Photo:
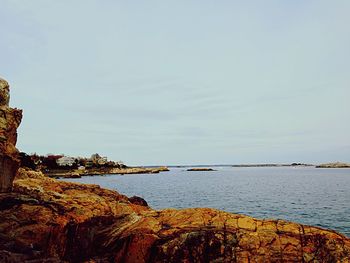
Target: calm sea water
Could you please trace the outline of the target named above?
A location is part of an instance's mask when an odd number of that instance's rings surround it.
[[[64,179],[67,181],[96,184],[106,188],[115,190],[128,196],[136,195],[144,198],[150,206],[156,209],[171,208],[207,207],[224,210],[229,212],[246,214],[258,218],[267,218],[282,219],[336,230],[350,237],[350,169],[318,169],[311,167],[236,168],[228,167],[214,167],[218,171],[210,172],[189,172],[184,168],[175,168],[168,172],[158,174],[89,176],[78,179]]]

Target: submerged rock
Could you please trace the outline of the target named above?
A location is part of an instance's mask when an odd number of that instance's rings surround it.
[[[148,262],[348,262],[350,258],[350,239],[333,231],[279,220],[260,220],[250,217],[206,208],[186,209],[181,210],[169,209],[158,211],[152,209],[136,198],[129,198],[114,191],[103,189],[96,185],[86,185],[59,181],[46,177],[39,173],[20,169],[15,181],[13,192],[0,194],[0,262],[22,262],[29,260],[56,262]]]
[[[19,153],[15,146],[17,141],[17,129],[21,122],[22,116],[22,111],[17,109],[9,108],[9,87],[8,83],[4,80],[0,78],[0,192],[7,192],[11,191],[14,178],[19,167]]]

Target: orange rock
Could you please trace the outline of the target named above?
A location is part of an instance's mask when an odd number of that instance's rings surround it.
[[[0,78],[0,192],[7,192],[11,191],[13,181],[19,167],[19,153],[15,147],[17,140],[17,129],[20,124],[22,117],[22,111],[17,109],[13,109],[9,107],[9,87],[8,83],[4,80]]]
[[[256,222],[257,221],[252,218],[248,217],[242,217],[238,219],[238,227],[242,229],[253,231],[256,231],[257,226]]]
[[[96,185],[88,185],[69,183],[47,178],[39,173],[20,169],[14,184],[13,192],[0,194],[0,261],[21,262],[28,260],[44,261],[44,260],[76,262],[224,262],[297,262],[312,260],[322,262],[348,262],[350,253],[350,239],[333,231],[277,220],[260,220],[249,217],[206,208],[177,210],[171,209],[156,211],[147,206],[131,203],[128,198],[114,191],[103,189]]]

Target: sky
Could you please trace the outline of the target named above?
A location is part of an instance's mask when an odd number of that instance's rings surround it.
[[[151,165],[273,163],[350,161],[350,102],[350,0],[322,0],[211,1],[205,0],[148,1],[37,0],[0,0],[0,76],[11,84],[11,106],[24,109],[24,118],[19,129],[18,148],[28,153],[63,153],[69,156],[88,156],[96,152],[113,160],[121,160],[130,165]]]

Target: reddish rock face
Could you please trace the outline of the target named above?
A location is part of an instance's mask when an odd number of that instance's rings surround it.
[[[17,109],[9,108],[9,87],[8,83],[4,80],[0,78],[0,192],[6,192],[11,191],[14,178],[18,169],[19,165],[18,152],[15,146],[17,141],[17,129],[20,124],[22,117],[22,111]]]
[[[48,178],[39,173],[20,169],[15,181],[13,192],[0,194],[0,262],[171,262],[350,262],[350,239],[333,231],[279,220],[260,220],[242,215],[228,213],[212,209],[202,208],[178,210],[172,209],[156,211],[146,206],[133,203],[126,197],[114,191],[103,189],[96,185],[87,185],[62,182]]]

